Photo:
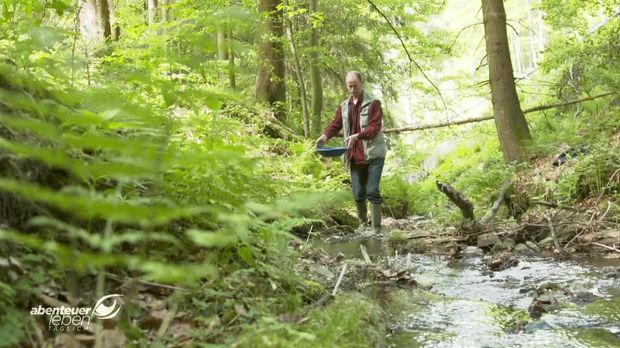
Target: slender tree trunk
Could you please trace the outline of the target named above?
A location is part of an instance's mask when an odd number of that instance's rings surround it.
[[[168,5],[170,0],[160,0],[159,8],[161,9],[161,23],[165,24],[166,23],[168,22]]]
[[[117,20],[116,14],[116,10],[115,5],[113,0],[108,0],[109,9],[110,23],[112,30],[111,36],[112,40],[117,41],[119,40],[120,36],[120,27]]]
[[[323,102],[323,91],[321,77],[321,73],[319,65],[319,57],[317,52],[319,44],[319,37],[318,30],[314,25],[311,29],[310,44],[311,51],[310,58],[311,63],[310,65],[311,81],[312,97],[311,101],[312,119],[312,134],[317,135],[321,132],[322,128],[321,122],[321,118]],[[310,0],[309,4],[310,15],[318,11],[318,0]]]
[[[508,43],[506,24],[506,14],[502,0],[482,0],[482,6],[489,76],[491,88],[494,117],[499,139],[504,157],[507,162],[522,161],[524,157],[523,143],[531,140],[527,122],[521,109],[516,91]]]
[[[256,82],[256,99],[261,102],[266,102],[275,107],[275,114],[278,119],[284,120],[285,116],[284,110],[285,96],[285,74],[284,53],[282,40],[283,34],[283,10],[281,4],[281,0],[259,0],[258,9],[260,20],[258,30],[258,68]]]
[[[108,0],[96,0],[98,22],[100,30],[100,34],[105,42],[111,40],[111,33],[110,16]]]
[[[226,24],[222,23],[218,25],[217,37],[218,57],[219,60],[228,60],[228,46],[226,40],[226,30],[225,28]]]
[[[301,104],[302,108],[303,128],[305,137],[310,137],[310,130],[308,113],[306,95],[306,90],[304,81],[303,76],[302,69],[297,51],[294,37],[292,21],[287,17],[286,21],[287,23],[287,35],[289,39],[290,47],[293,58],[295,69],[297,79],[300,90]]]
[[[150,26],[156,23],[157,4],[157,0],[147,0],[147,5],[148,21],[148,25]]]
[[[236,89],[235,61],[235,56],[232,43],[233,38],[231,24],[227,24],[227,36],[228,60],[228,70],[229,84],[231,89]]]

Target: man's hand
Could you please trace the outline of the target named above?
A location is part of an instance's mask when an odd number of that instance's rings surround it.
[[[316,147],[323,147],[326,141],[328,140],[326,136],[324,134],[316,140]]]
[[[345,143],[347,147],[347,148],[351,148],[354,141],[358,139],[359,134],[353,134],[346,138],[345,139]]]

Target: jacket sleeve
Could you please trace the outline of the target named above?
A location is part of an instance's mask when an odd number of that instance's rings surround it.
[[[324,133],[324,134],[328,139],[333,137],[337,135],[339,133],[342,128],[342,112],[341,107],[339,107],[334,118],[330,124],[329,124]]]
[[[378,135],[381,129],[382,125],[382,118],[383,114],[380,101],[378,100],[374,100],[370,107],[369,114],[369,124],[367,128],[360,132],[358,138],[361,139],[371,139]]]

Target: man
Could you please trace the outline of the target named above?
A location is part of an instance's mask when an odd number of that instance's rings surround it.
[[[382,111],[380,102],[365,91],[361,72],[351,71],[346,75],[346,84],[350,97],[341,103],[333,120],[316,142],[317,147],[322,147],[327,140],[338,134],[341,129],[343,130],[344,142],[348,150],[343,156],[350,169],[353,195],[356,203],[357,213],[361,226],[368,226],[366,199],[371,203],[371,225],[374,233],[381,233],[381,205],[383,200],[379,190],[379,186],[387,150],[386,142],[382,130]]]

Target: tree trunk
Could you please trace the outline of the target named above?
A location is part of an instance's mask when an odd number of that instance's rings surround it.
[[[100,31],[100,36],[101,34],[104,41],[109,41],[111,38],[111,33],[110,16],[109,5],[108,0],[96,0],[97,8],[97,14]]]
[[[79,15],[80,23],[80,32],[83,38],[87,41],[96,42],[100,42],[99,30],[99,26],[97,20],[97,5],[96,0],[83,0],[81,6]]]
[[[287,16],[287,32],[288,36],[296,74],[297,79],[300,90],[303,124],[304,135],[306,138],[310,136],[309,121],[307,105],[306,96],[306,90],[302,72],[302,70],[294,38],[292,21]]]
[[[116,14],[116,10],[115,5],[113,0],[108,0],[109,10],[110,24],[112,28],[111,38],[115,41],[118,41],[120,37],[120,27],[117,20]]]
[[[157,4],[157,0],[147,0],[148,25],[150,26],[152,25],[156,22]]]
[[[226,40],[226,32],[225,28],[226,24],[222,23],[218,25],[217,32],[217,38],[218,56],[218,60],[228,60],[228,46]]]
[[[165,24],[166,23],[168,22],[168,1],[170,0],[161,0],[159,4],[160,5],[159,7],[161,10],[161,23]]]
[[[482,6],[489,76],[491,88],[494,117],[499,139],[504,157],[507,162],[522,161],[524,157],[523,143],[531,140],[527,122],[521,109],[516,91],[508,43],[506,24],[506,14],[502,0],[482,0]]]
[[[233,37],[232,32],[231,24],[226,24],[227,32],[227,36],[228,60],[228,70],[229,84],[231,89],[236,89],[235,63],[235,56],[232,44]]]
[[[281,0],[259,0],[258,9],[260,20],[258,28],[258,68],[256,80],[256,99],[261,102],[266,102],[275,107],[275,114],[278,119],[284,120],[285,116],[284,112],[285,94],[285,74],[284,53],[282,40],[283,34],[283,10],[281,4]]]
[[[312,134],[317,135],[322,131],[321,119],[323,100],[323,91],[321,77],[321,73],[319,65],[318,47],[319,40],[318,29],[313,26],[311,29],[310,44],[311,51],[310,58],[311,63],[310,65],[311,81],[312,97],[311,101],[312,119]],[[310,16],[318,11],[318,0],[310,0],[309,4]]]

